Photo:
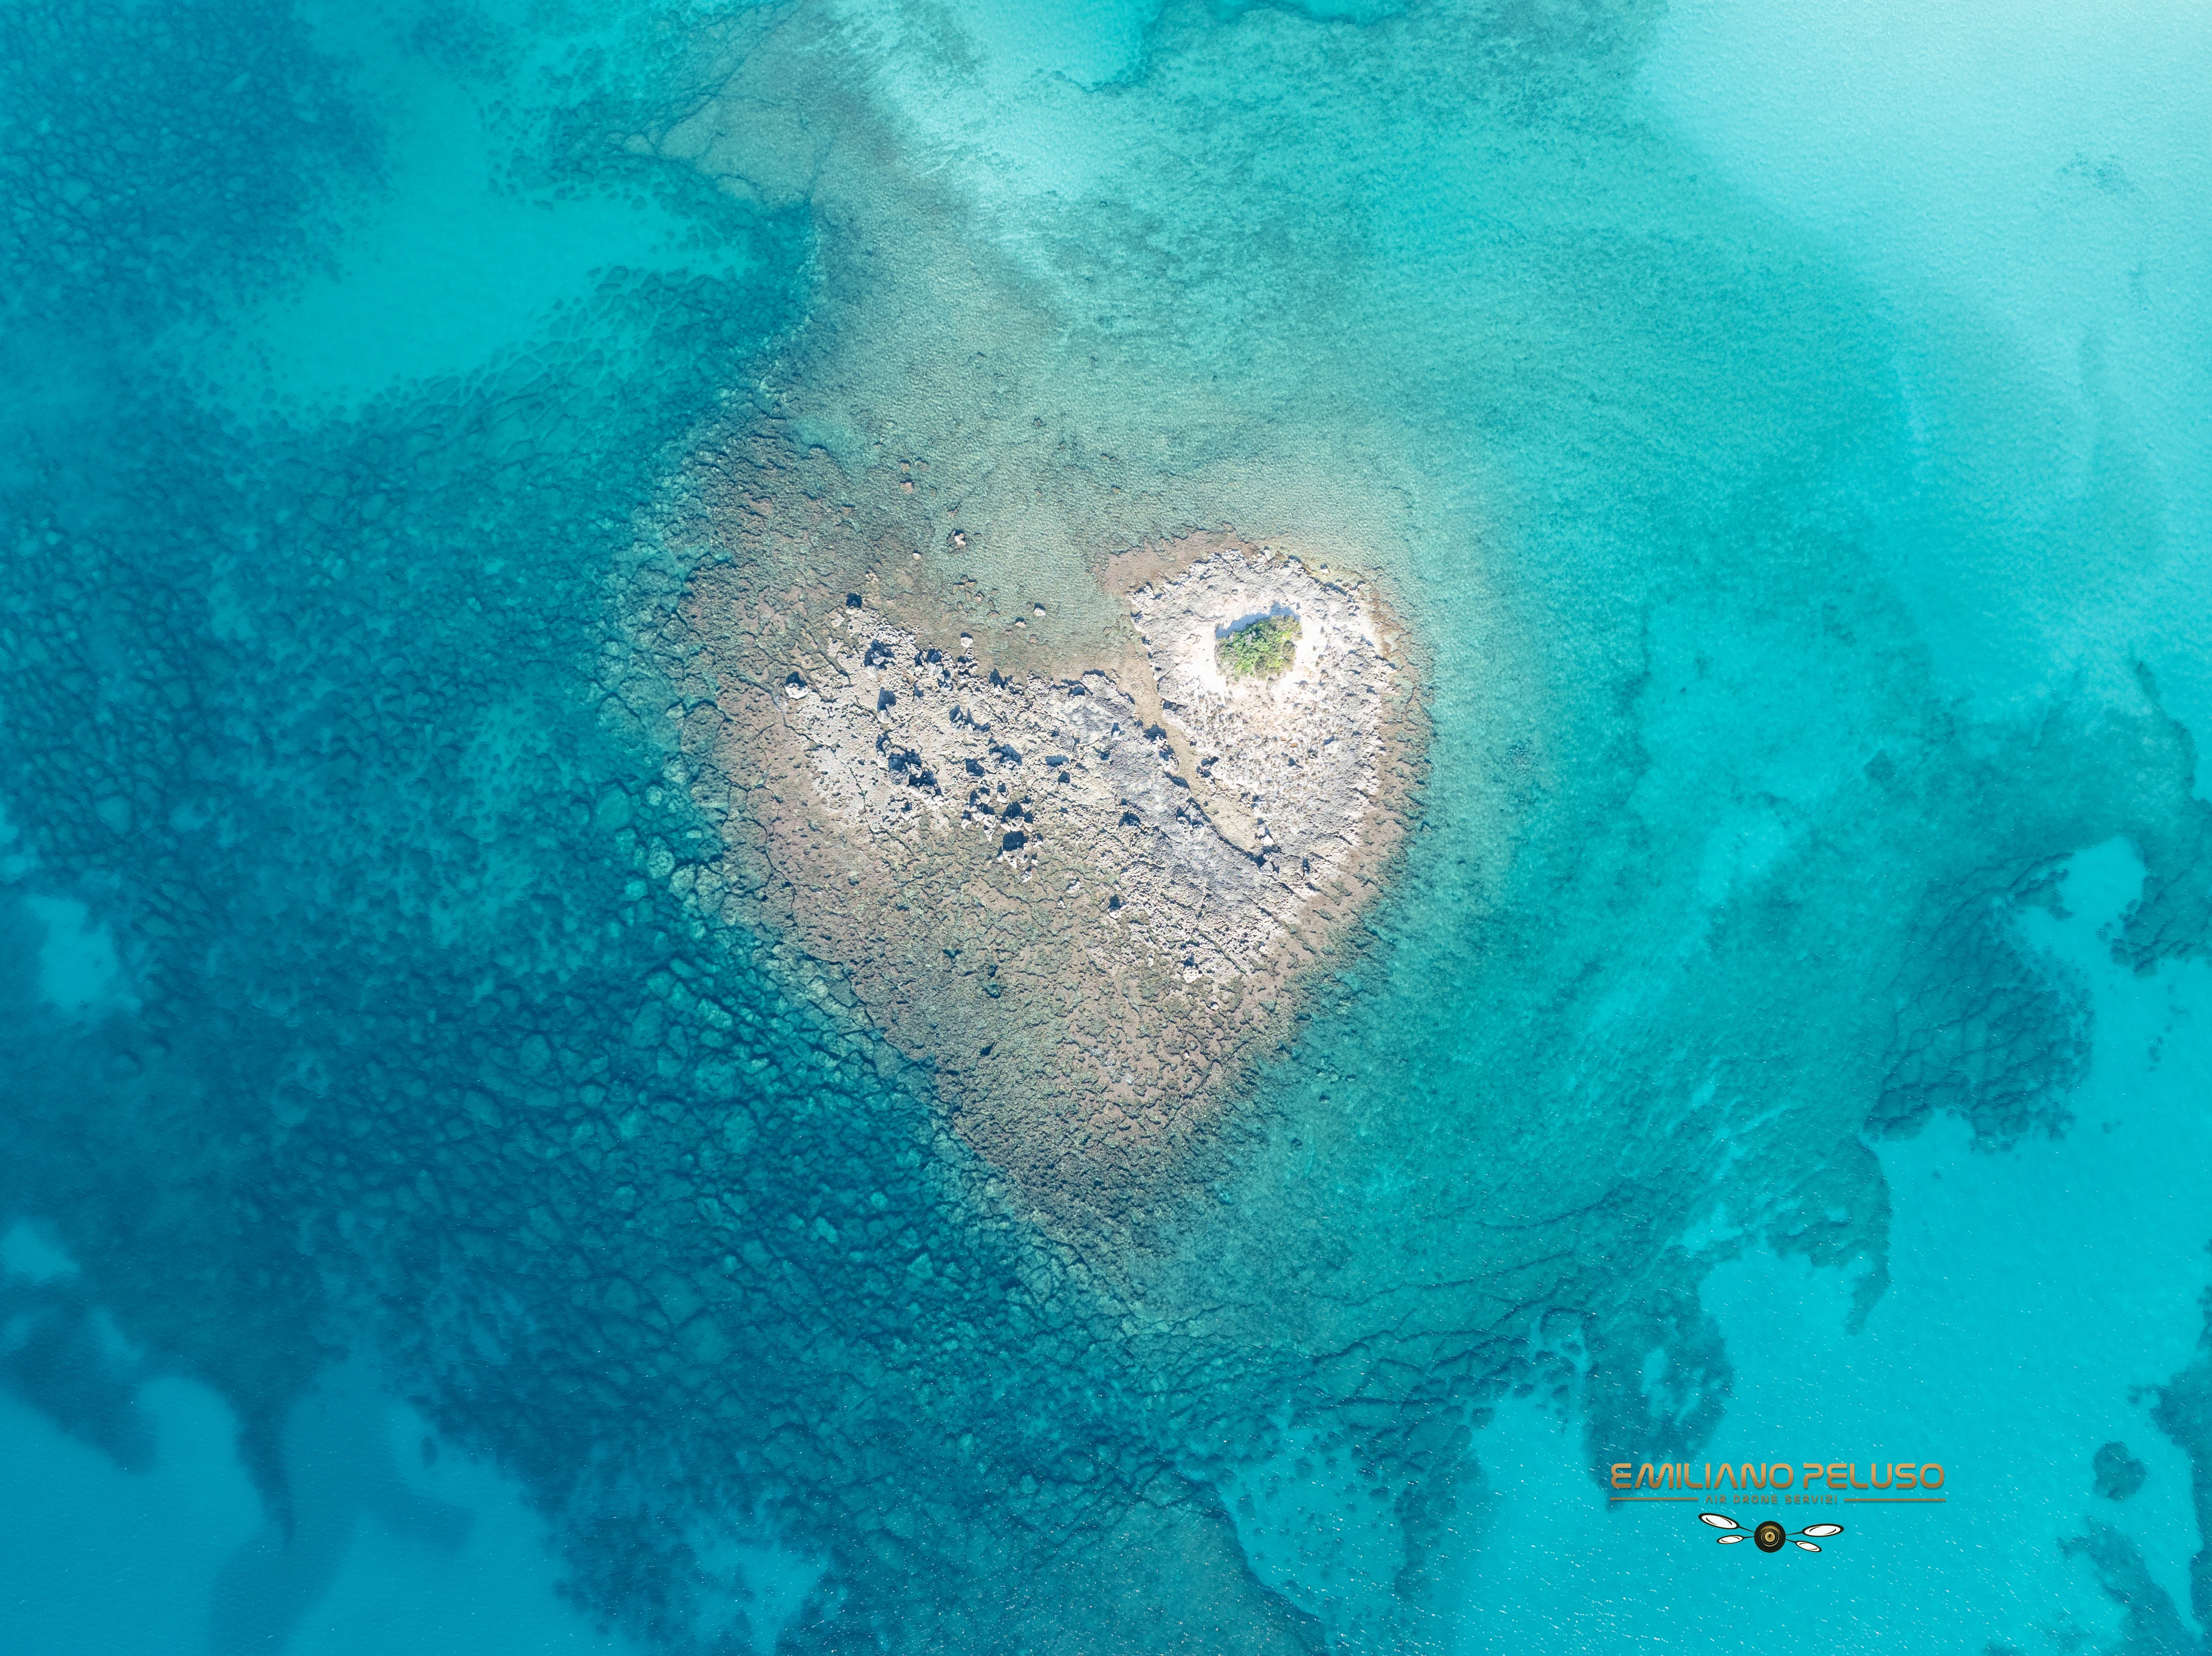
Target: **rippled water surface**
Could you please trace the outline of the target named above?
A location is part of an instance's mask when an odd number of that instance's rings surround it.
[[[2212,816],[2198,755],[2212,723],[2212,25],[2182,4],[1600,0],[1236,3],[6,0],[0,44],[0,1648],[12,1653],[1601,1652],[2202,1652],[2212,1627]],[[1041,1192],[972,1148],[927,1055],[893,1047],[836,964],[808,957],[747,857],[769,782],[700,759],[742,675],[701,658],[686,604],[718,570],[775,608],[738,519],[830,581],[859,543],[1050,651],[1103,637],[1102,556],[1202,530],[1299,543],[1369,573],[1404,627],[1428,745],[1390,877],[1165,1182]],[[1843,1525],[1816,1554],[1724,1544],[1698,1511]],[[1786,1504],[1712,1493],[1721,1464],[1791,1469]]]

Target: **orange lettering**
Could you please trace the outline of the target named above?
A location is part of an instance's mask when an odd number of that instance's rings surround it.
[[[1617,1463],[1610,1467],[1612,1486],[1616,1489],[1629,1487],[1629,1475],[1632,1468],[1629,1463]]]

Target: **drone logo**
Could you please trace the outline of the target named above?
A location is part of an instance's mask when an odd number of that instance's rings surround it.
[[[1717,1537],[1717,1544],[1730,1545],[1750,1540],[1762,1552],[1770,1554],[1780,1551],[1787,1542],[1808,1553],[1819,1553],[1824,1550],[1811,1538],[1826,1538],[1842,1533],[1843,1526],[1831,1523],[1815,1524],[1790,1535],[1781,1523],[1768,1519],[1747,1532],[1731,1518],[1718,1513],[1707,1512],[1698,1514],[1704,1524],[1727,1532]]]

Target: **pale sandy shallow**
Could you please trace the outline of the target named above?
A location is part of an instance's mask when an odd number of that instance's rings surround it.
[[[745,554],[701,572],[684,610],[686,650],[716,689],[715,719],[686,725],[696,798],[726,799],[728,852],[695,896],[720,923],[765,929],[786,941],[797,969],[927,1065],[960,1133],[1006,1175],[1018,1209],[1059,1229],[1116,1230],[1166,1216],[1194,1149],[1243,1090],[1250,1062],[1289,1031],[1302,978],[1340,947],[1399,851],[1425,734],[1403,644],[1372,586],[1317,555],[1200,536],[1103,559],[1095,579],[1121,609],[1107,647],[986,655],[992,640],[896,558],[854,556],[826,508],[817,526],[797,524],[779,507],[723,513],[720,527]],[[1213,661],[1217,638],[1259,614],[1297,615],[1302,628],[1295,664],[1275,681],[1227,682]],[[811,569],[837,567],[836,579],[789,580],[796,552]]]

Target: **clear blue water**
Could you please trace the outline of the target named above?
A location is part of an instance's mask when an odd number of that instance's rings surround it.
[[[2197,755],[2212,720],[2212,27],[2185,6],[1650,3],[554,5],[11,3],[0,9],[0,1651],[1718,1651],[2200,1652],[2212,1635],[2212,810]],[[814,967],[693,900],[721,834],[671,734],[690,698],[667,611],[709,545],[687,517],[701,464],[768,428],[857,482],[886,454],[927,456],[975,533],[973,579],[1020,599],[1075,589],[1091,549],[1214,524],[1323,542],[1378,575],[1419,638],[1433,731],[1415,834],[1354,967],[1323,983],[1150,1253],[1089,1261],[1010,1208],[911,1069],[846,1018]],[[1943,1504],[1838,1504],[1820,1555],[1717,1545],[1689,1502],[1610,1503],[1609,1466],[1942,1463]]]

